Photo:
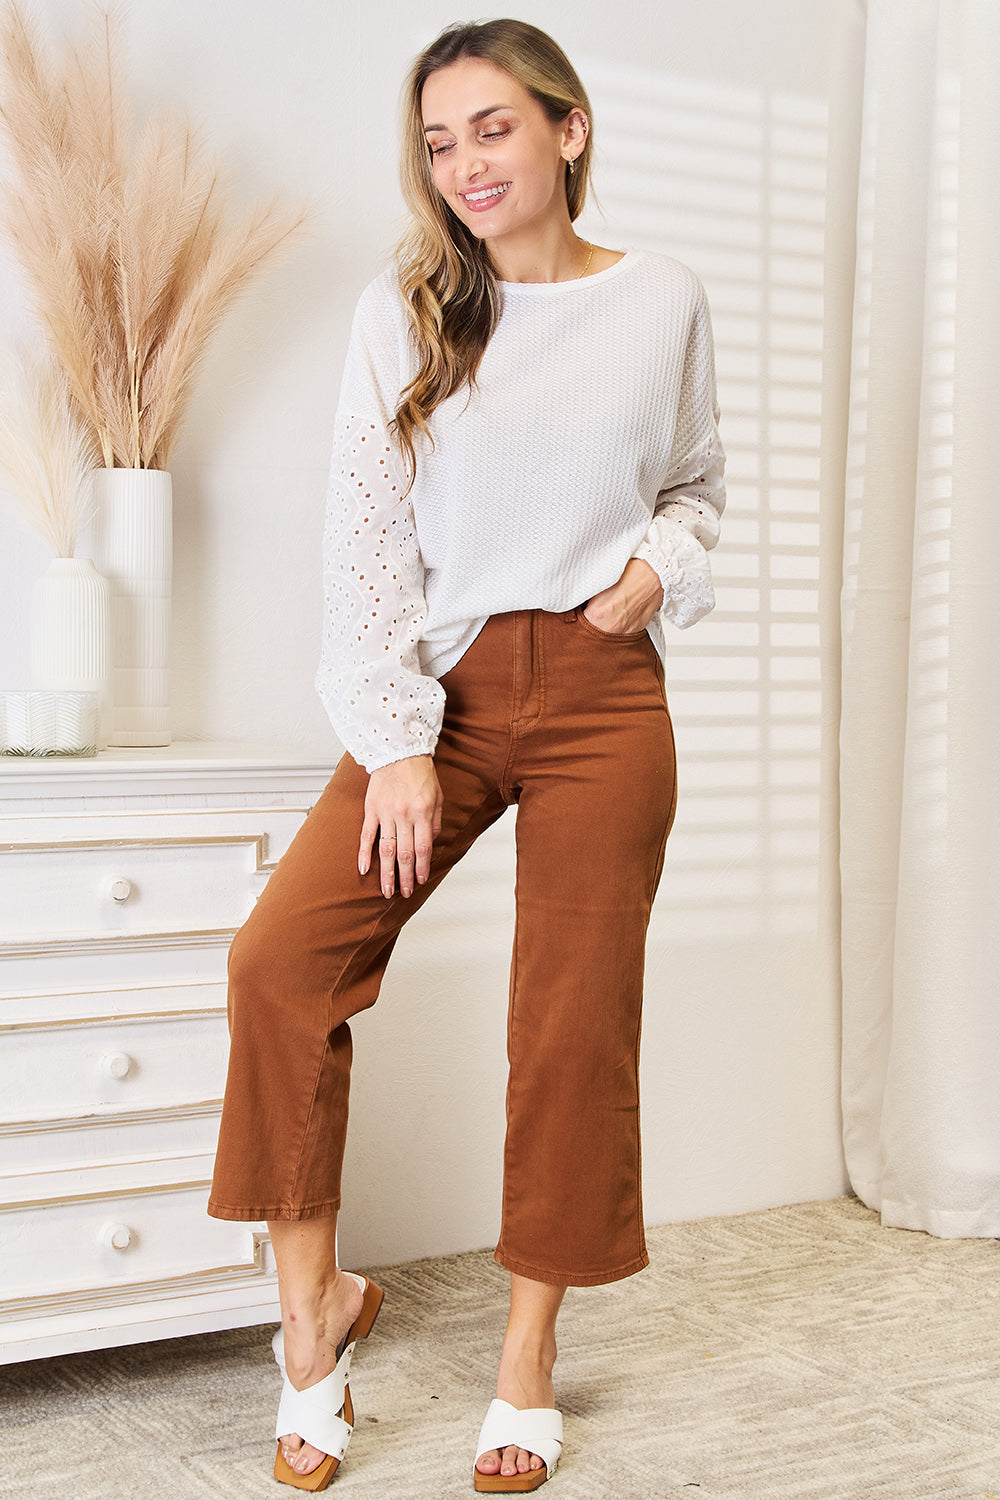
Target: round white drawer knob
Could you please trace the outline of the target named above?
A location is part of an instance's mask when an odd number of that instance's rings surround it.
[[[134,1233],[130,1227],[122,1223],[106,1225],[100,1235],[101,1243],[107,1247],[123,1252],[129,1249],[133,1243]]]
[[[133,888],[131,882],[124,878],[120,878],[113,881],[111,887],[111,893],[113,900],[117,903],[122,904],[128,901],[133,892]]]
[[[108,1077],[118,1080],[126,1078],[132,1069],[133,1061],[129,1055],[124,1053],[116,1053],[105,1056],[102,1062],[102,1069]]]

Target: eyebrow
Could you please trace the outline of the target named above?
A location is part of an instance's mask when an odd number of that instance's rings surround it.
[[[478,111],[469,117],[468,123],[476,124],[491,114],[499,110],[512,108],[505,104],[498,104]],[[436,131],[446,131],[448,126],[437,124],[425,124],[423,128],[425,133]]]

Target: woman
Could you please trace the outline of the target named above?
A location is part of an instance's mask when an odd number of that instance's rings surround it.
[[[267,1219],[277,1259],[283,1326],[275,1352],[285,1372],[275,1475],[298,1488],[323,1488],[343,1455],[354,1415],[347,1380],[353,1343],[369,1331],[382,1295],[370,1282],[337,1269],[335,1239],[351,1054],[349,1018],[373,1003],[399,929],[484,829],[517,803],[517,917],[508,1032],[510,1068],[502,1225],[495,1259],[511,1273],[510,1308],[496,1391],[475,1453],[475,1489],[510,1492],[537,1488],[556,1468],[562,1436],[553,1387],[556,1318],[566,1286],[610,1283],[646,1265],[639,1186],[637,1061],[645,934],[675,802],[673,743],[662,683],[663,619],[687,626],[713,606],[706,550],[716,542],[723,500],[710,327],[701,284],[678,262],[584,243],[572,230],[586,195],[592,148],[589,101],[556,43],[533,27],[511,20],[450,28],[415,61],[404,96],[403,181],[412,221],[395,266],[366,289],[356,314],[339,407],[325,542],[326,630],[318,687],[348,752],[235,942],[230,960],[232,1057],[210,1212],[222,1218]]]

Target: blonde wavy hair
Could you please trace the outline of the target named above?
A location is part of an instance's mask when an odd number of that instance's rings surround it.
[[[444,400],[465,385],[473,385],[484,352],[502,312],[502,288],[484,242],[475,238],[443,199],[434,182],[421,111],[422,90],[430,74],[463,58],[484,59],[509,74],[539,103],[552,123],[562,122],[573,109],[581,109],[591,121],[590,102],[578,75],[561,49],[544,31],[516,19],[502,19],[449,26],[415,59],[404,87],[402,101],[401,183],[411,219],[396,252],[400,286],[409,311],[418,358],[418,372],[402,393],[392,428],[412,482],[416,467],[416,440],[419,432],[430,440],[429,417]],[[565,179],[569,217],[574,222],[584,206],[590,181],[593,131],[588,130],[583,148]]]

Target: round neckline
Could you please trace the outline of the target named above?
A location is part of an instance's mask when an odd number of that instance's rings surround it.
[[[563,281],[551,282],[516,282],[500,281],[505,296],[511,293],[532,295],[547,294],[563,294],[580,290],[612,279],[633,263],[641,253],[633,249],[627,249],[619,260],[612,265],[590,275]]]

